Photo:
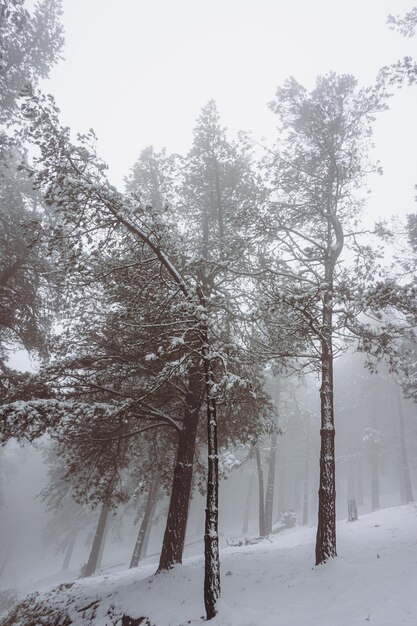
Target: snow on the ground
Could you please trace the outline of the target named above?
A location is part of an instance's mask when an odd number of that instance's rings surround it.
[[[315,529],[300,527],[288,530],[254,545],[224,548],[221,553],[222,593],[218,616],[211,622],[212,626],[362,626],[417,626],[417,508],[411,504],[363,515],[354,523],[338,522],[338,557],[319,567],[314,567]],[[76,581],[72,587],[53,592],[42,592],[38,599],[48,599],[49,606],[65,606],[74,626],[108,626],[114,623],[109,616],[125,613],[134,618],[146,615],[154,626],[176,626],[201,624],[204,614],[203,591],[203,560],[201,556],[185,559],[184,564],[158,576],[150,575],[156,565],[148,565],[135,571],[127,571]]]

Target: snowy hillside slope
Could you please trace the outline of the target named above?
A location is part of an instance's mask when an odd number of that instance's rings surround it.
[[[417,508],[412,504],[363,515],[358,521],[351,523],[344,521],[338,523],[338,558],[318,567],[313,567],[315,528],[293,528],[255,545],[223,548],[222,553],[222,596],[217,617],[210,623],[215,626],[362,626],[368,623],[372,626],[417,626]],[[64,584],[57,588],[32,595],[3,619],[0,626],[112,626],[150,624],[154,626],[176,626],[201,623],[204,610],[202,591],[203,585],[203,557],[192,557],[169,573],[153,576],[155,565],[148,565],[135,571],[125,571]],[[123,613],[135,619],[122,619]],[[149,620],[136,620],[142,616]]]

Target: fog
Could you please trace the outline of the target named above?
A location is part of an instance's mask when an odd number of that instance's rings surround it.
[[[311,565],[327,564],[336,554],[336,521],[350,523],[392,507],[412,505],[417,489],[416,263],[415,154],[417,144],[416,37],[386,22],[389,14],[407,15],[415,28],[417,15],[407,0],[369,2],[240,0],[161,0],[10,2],[1,3],[1,33],[0,190],[0,419],[0,610],[5,626],[17,625],[17,613],[5,613],[21,600],[27,626],[47,614],[48,590],[62,583],[63,605],[74,580],[114,580],[130,567],[142,578],[204,560],[204,605],[208,621],[221,614],[219,562],[228,549],[284,541],[289,548],[318,530]],[[93,617],[76,624],[136,624],[135,618],[154,619],[126,603],[112,622]],[[31,614],[27,593],[45,590],[45,605]]]
[[[344,520],[348,513],[348,500],[353,497],[357,502],[360,514],[406,502],[400,438],[400,409],[404,422],[406,452],[412,488],[416,490],[417,468],[417,428],[415,402],[402,399],[400,387],[385,373],[371,375],[363,368],[362,357],[346,356],[337,362],[335,371],[337,428],[336,435],[337,516]],[[38,495],[49,483],[41,449],[49,445],[47,438],[34,447],[9,444],[2,451],[1,467],[3,488],[1,545],[2,565],[1,589],[15,589],[22,593],[77,577],[87,559],[99,513],[97,509],[89,511],[78,535],[67,571],[62,571],[66,550],[59,544],[65,540],[68,527],[51,531],[60,512],[49,511]],[[300,386],[296,381],[281,381],[281,385],[296,386],[295,397],[283,391],[278,409],[278,434],[273,517],[274,526],[279,527],[280,514],[285,511],[294,511],[296,524],[316,525],[317,506],[320,411],[317,399],[317,380],[311,377]],[[225,469],[220,486],[220,535],[225,543],[256,537],[259,532],[258,502],[259,498],[257,466],[249,447],[238,447],[232,454],[237,461],[235,469]],[[101,571],[110,572],[128,567],[138,529],[137,504],[128,503],[113,512],[102,558]],[[187,526],[185,556],[201,552],[204,526],[204,498],[195,488]],[[161,489],[154,517],[151,536],[143,563],[157,563],[169,500],[169,493]],[[264,436],[260,442],[262,465],[267,473],[271,444],[270,436]],[[369,441],[369,428],[377,434],[378,442]]]

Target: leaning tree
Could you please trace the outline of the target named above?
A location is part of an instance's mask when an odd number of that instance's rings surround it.
[[[65,255],[65,270],[83,273],[86,256],[100,255],[112,244],[117,235],[146,250],[150,263],[158,264],[158,272],[171,294],[170,299],[187,322],[187,344],[192,344],[192,352],[197,359],[203,382],[202,386],[207,414],[207,436],[208,464],[205,536],[205,599],[207,618],[212,618],[216,612],[216,603],[220,593],[218,542],[218,484],[217,399],[220,387],[215,383],[217,362],[226,363],[217,347],[215,328],[211,318],[212,308],[209,277],[214,273],[211,268],[208,276],[204,262],[202,274],[191,270],[189,260],[182,256],[170,231],[151,207],[141,204],[136,195],[119,193],[106,179],[104,165],[95,155],[93,134],[79,138],[79,143],[75,145],[70,141],[69,129],[60,127],[57,111],[50,99],[37,95],[29,87],[26,91],[27,100],[24,113],[29,123],[29,137],[40,147],[40,156],[36,158],[32,175],[47,204],[54,209],[59,220],[54,232],[53,242]],[[114,410],[111,404],[104,407],[103,412]],[[224,385],[231,384],[225,377]]]

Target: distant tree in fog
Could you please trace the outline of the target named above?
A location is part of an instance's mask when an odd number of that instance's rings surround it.
[[[60,0],[46,0],[39,2],[33,10],[29,11],[24,0],[0,0],[0,404],[11,399],[17,399],[16,391],[27,381],[25,376],[6,365],[10,354],[17,347],[22,348],[39,357],[45,357],[47,353],[47,343],[52,316],[54,284],[51,274],[52,265],[47,258],[46,244],[42,237],[44,224],[49,219],[40,194],[34,190],[31,179],[27,171],[27,143],[24,133],[25,127],[21,112],[21,92],[29,84],[36,85],[41,78],[47,77],[51,68],[57,62],[63,43],[62,28],[60,22]],[[7,554],[2,557],[0,568],[2,574],[13,547],[13,537],[9,536]]]
[[[4,381],[11,373],[5,365],[10,348],[17,345],[37,354],[44,355],[51,314],[50,278],[51,266],[46,257],[46,248],[42,236],[43,226],[47,217],[39,193],[35,192],[27,168],[26,141],[21,110],[21,91],[29,85],[35,86],[39,79],[45,78],[58,59],[63,44],[62,27],[60,23],[61,4],[59,0],[45,0],[38,3],[33,11],[29,12],[23,0],[10,1],[0,0],[0,240],[0,370]]]
[[[48,76],[51,68],[58,60],[63,44],[63,29],[60,22],[61,10],[61,0],[42,0],[36,4],[35,10],[29,10],[25,0],[0,0],[0,54],[1,60],[0,83],[0,123],[8,125],[14,122],[19,118],[20,98],[22,90],[28,85],[36,85],[40,79]]]
[[[70,482],[66,476],[67,470],[57,448],[52,445],[46,447],[44,451],[44,457],[47,464],[48,483],[38,495],[46,505],[50,517],[44,530],[44,541],[49,544],[55,543],[57,552],[64,552],[63,570],[69,569],[73,552],[78,535],[88,527],[93,521],[92,509],[87,506],[77,503],[73,493]]]

